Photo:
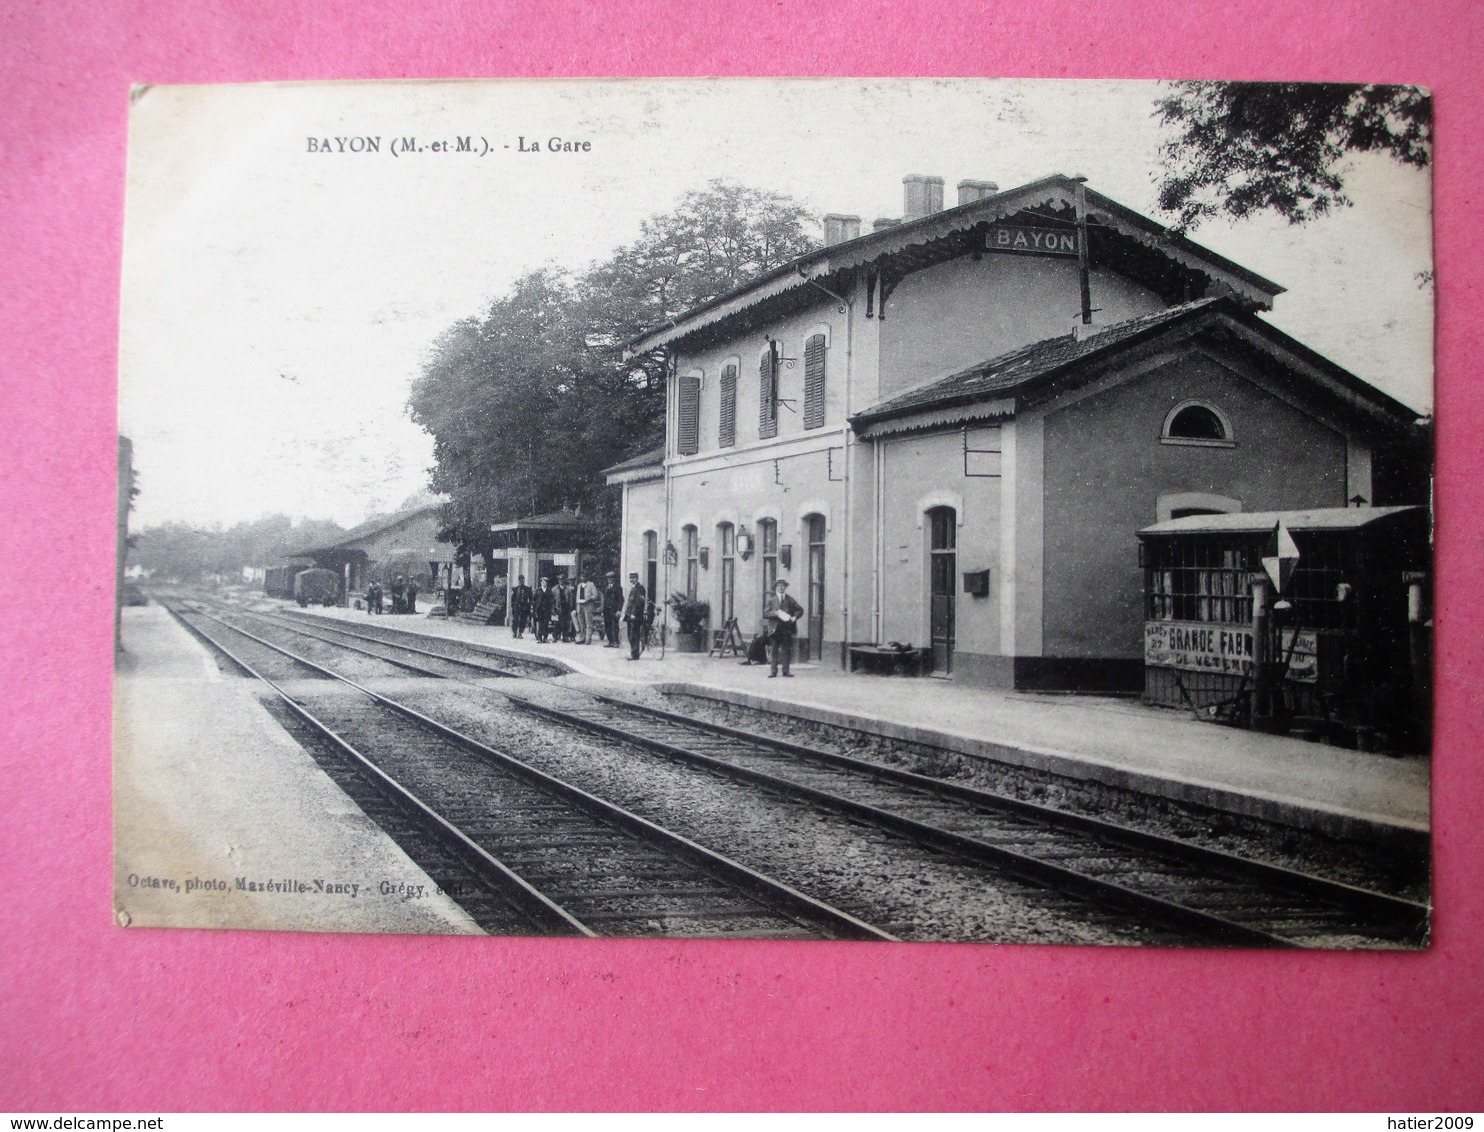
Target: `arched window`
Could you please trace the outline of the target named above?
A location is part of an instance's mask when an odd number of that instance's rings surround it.
[[[826,339],[824,334],[815,334],[808,338],[805,345],[805,369],[804,428],[811,429],[823,426],[825,422],[826,373],[825,367],[826,353]]]
[[[778,532],[776,519],[763,519],[758,522],[758,538],[761,567],[762,597],[765,602],[768,595],[772,593],[778,574]]]
[[[1190,401],[1176,406],[1166,417],[1161,438],[1166,443],[1218,446],[1232,446],[1234,440],[1229,422],[1223,413],[1214,406],[1204,402]]]
[[[697,597],[699,569],[699,553],[698,530],[695,525],[685,525],[682,530],[685,561],[685,592],[687,597],[693,600]]]
[[[778,436],[778,369],[774,343],[770,342],[768,349],[761,354],[759,365],[759,437],[764,439]]]
[[[734,363],[728,363],[722,370],[720,381],[720,395],[718,443],[720,447],[730,447],[736,444],[736,413],[738,366]]]
[[[734,599],[736,555],[735,527],[730,523],[723,523],[718,526],[718,541],[720,549],[720,623],[724,625],[735,616]]]
[[[677,393],[677,452],[681,455],[693,455],[699,451],[699,432],[701,377],[687,374],[679,379]]]
[[[649,601],[654,602],[657,596],[658,574],[658,558],[657,531],[645,531],[644,536],[644,583]]]

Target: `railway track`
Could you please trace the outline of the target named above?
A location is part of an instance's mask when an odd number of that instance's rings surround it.
[[[781,740],[761,738],[733,728],[601,696],[567,691],[575,703],[557,707],[502,688],[514,706],[556,724],[597,734],[838,813],[911,840],[1213,944],[1278,947],[1414,944],[1426,935],[1427,909],[1423,904],[1064,811]],[[454,642],[438,640],[417,646],[417,662],[402,661],[429,675],[450,677],[452,668],[496,676],[503,658],[462,655]],[[381,635],[319,625],[311,636],[376,642],[353,647],[402,650],[405,646]],[[274,618],[304,632],[299,619]]]
[[[521,914],[529,931],[543,935],[891,939],[892,935],[545,773],[211,613],[170,610],[189,629],[236,666],[268,686],[293,715],[349,761],[424,830],[456,852],[470,872]],[[290,692],[264,672],[264,657],[334,688],[333,693]]]

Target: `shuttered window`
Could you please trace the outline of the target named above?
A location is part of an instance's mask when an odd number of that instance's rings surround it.
[[[759,386],[759,438],[770,438],[777,436],[778,426],[778,411],[776,381],[776,373],[771,350],[762,356],[760,363]]]
[[[823,426],[825,422],[825,394],[826,390],[825,373],[825,336],[817,333],[808,339],[805,346],[804,428],[811,429]]]
[[[720,411],[718,443],[720,447],[729,447],[735,445],[736,437],[736,403],[738,366],[729,364],[723,370],[720,381]]]
[[[697,454],[699,443],[700,377],[683,377],[679,379],[678,394],[677,452],[682,455]]]

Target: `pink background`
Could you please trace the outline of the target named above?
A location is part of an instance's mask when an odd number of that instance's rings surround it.
[[[0,1108],[15,1110],[721,1108],[1427,1109],[1484,1107],[1481,912],[1480,641],[1465,619],[1478,598],[1483,416],[1480,333],[1481,19],[1473,0],[1416,5],[1401,0],[1153,4],[1130,0],[990,4],[860,0],[854,3],[581,2],[48,2],[3,0],[0,16],[0,488],[8,552],[0,556],[0,767],[5,789],[0,831]],[[1426,83],[1436,91],[1439,438],[1439,569],[1435,944],[1427,955],[1292,955],[971,946],[589,943],[117,930],[110,919],[109,741],[117,298],[128,85],[324,78],[752,74],[1298,78]]]

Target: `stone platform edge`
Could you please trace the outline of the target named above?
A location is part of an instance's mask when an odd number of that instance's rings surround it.
[[[653,685],[661,693],[687,695],[859,731],[889,739],[920,744],[1014,766],[1018,766],[1205,807],[1349,840],[1381,845],[1416,854],[1426,854],[1430,848],[1430,830],[1427,825],[1274,794],[1241,791],[1214,783],[1155,775],[1059,752],[995,742],[820,706],[777,700],[763,694],[670,680]]]

